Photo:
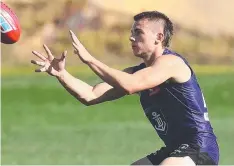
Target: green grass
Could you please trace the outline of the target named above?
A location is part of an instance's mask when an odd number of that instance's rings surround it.
[[[2,76],[2,83],[2,164],[25,164],[35,165],[60,164],[64,165],[73,164],[128,164],[158,149],[163,145],[159,138],[155,133],[153,128],[146,119],[140,106],[137,96],[129,96],[113,102],[109,102],[90,107],[83,106],[67,93],[54,78],[48,76],[47,75],[26,75]],[[234,130],[234,107],[233,103],[234,85],[234,78],[233,73],[218,75],[206,75],[202,74],[198,77],[202,88],[204,92],[209,110],[210,118],[212,123],[220,145],[220,164],[233,164],[234,160],[233,156],[234,152],[233,146]],[[95,77],[82,75],[82,79],[92,84],[96,83],[100,80]]]

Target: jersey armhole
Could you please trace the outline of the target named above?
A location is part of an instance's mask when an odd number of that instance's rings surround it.
[[[181,83],[177,82],[172,82],[175,84],[176,84],[180,85],[185,84],[191,81],[191,80],[194,76],[194,72],[190,65],[186,62],[187,61],[182,58],[183,57],[177,56],[182,59],[185,65],[189,68],[190,72],[190,78],[186,81]]]
[[[143,63],[140,64],[136,66],[133,66],[133,73],[132,74],[144,68],[145,66],[145,64]]]

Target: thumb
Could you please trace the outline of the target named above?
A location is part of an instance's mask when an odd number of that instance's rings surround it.
[[[63,61],[65,59],[67,55],[67,51],[65,51],[62,53],[61,60]]]

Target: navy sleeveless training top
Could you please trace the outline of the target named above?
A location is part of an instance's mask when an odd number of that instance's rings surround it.
[[[146,90],[139,92],[140,97],[140,101],[146,116],[153,126],[157,132],[159,136],[164,142],[167,147],[178,148],[182,144],[186,144],[199,146],[201,152],[207,152],[212,159],[218,164],[219,158],[219,150],[213,130],[209,121],[207,109],[203,94],[200,88],[196,78],[195,74],[190,66],[186,60],[180,55],[168,49],[164,49],[163,56],[170,55],[174,55],[180,57],[187,64],[191,71],[191,77],[187,82],[183,83],[177,83],[169,81],[169,80],[156,87]],[[138,66],[133,67],[133,71],[135,72],[142,69],[146,67],[144,63],[143,63]]]

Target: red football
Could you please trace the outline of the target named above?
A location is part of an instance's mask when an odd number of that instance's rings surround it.
[[[18,41],[20,37],[21,31],[21,30],[18,18],[17,17],[15,14],[5,3],[1,2],[1,13],[0,18],[1,36],[1,42],[5,44],[12,44]]]

